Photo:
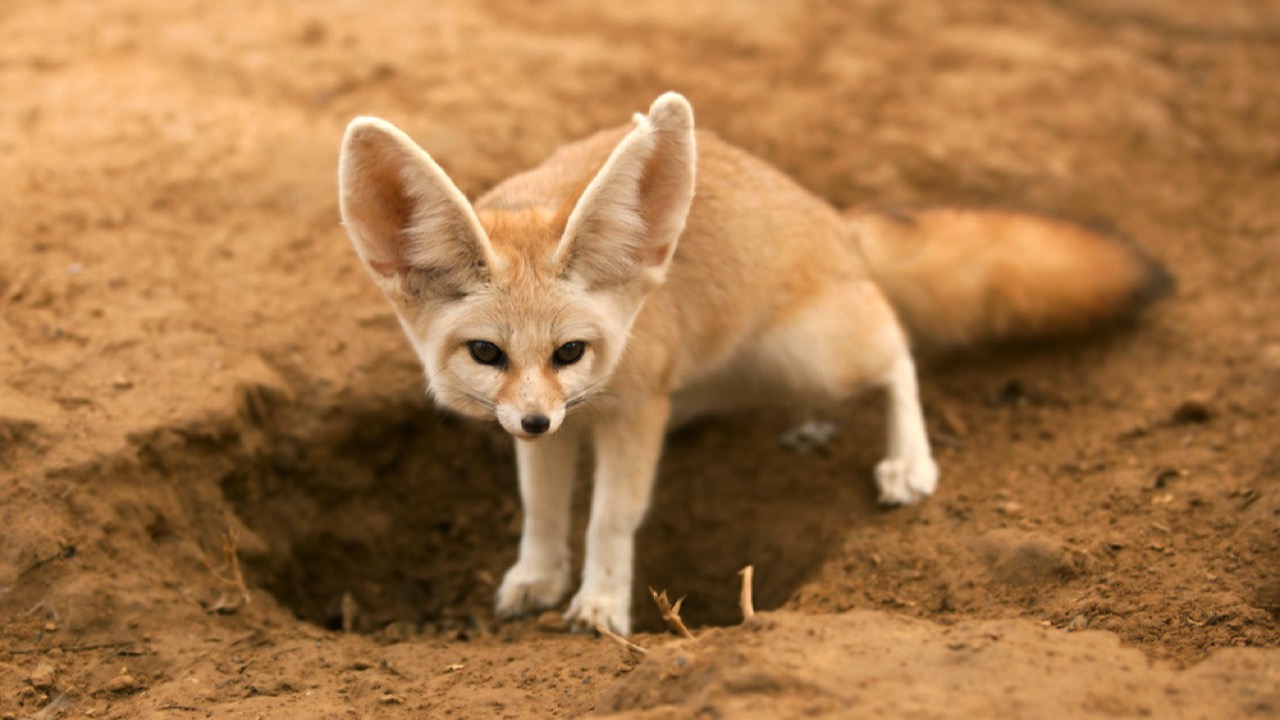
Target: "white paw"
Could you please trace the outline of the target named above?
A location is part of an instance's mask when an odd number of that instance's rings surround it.
[[[916,503],[933,494],[936,488],[938,476],[938,469],[931,456],[925,455],[908,458],[888,458],[877,465],[875,473],[880,503],[887,505],[906,505]]]
[[[588,592],[584,587],[573,599],[564,617],[573,629],[579,631],[592,631],[601,626],[620,635],[628,635],[630,631],[630,598],[629,587],[622,592],[606,592],[596,593]]]
[[[563,563],[560,569],[535,568],[531,563],[518,562],[507,571],[497,592],[495,600],[495,610],[500,617],[512,617],[552,607],[559,603],[568,588],[569,577],[568,563]]]

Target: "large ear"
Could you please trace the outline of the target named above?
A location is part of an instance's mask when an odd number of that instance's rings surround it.
[[[670,91],[654,101],[647,116],[635,115],[635,126],[623,139],[580,197],[569,218],[553,259],[562,272],[577,275],[592,285],[608,285],[639,280],[654,284],[663,282],[694,197],[696,156],[693,114],[687,99]]]
[[[343,221],[356,250],[379,284],[389,281],[410,293],[425,290],[459,294],[483,279],[496,262],[488,239],[467,199],[428,154],[396,127],[378,118],[363,117],[352,120],[344,135],[339,162],[340,207]]]

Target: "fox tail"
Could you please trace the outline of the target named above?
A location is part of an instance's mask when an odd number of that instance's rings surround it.
[[[1077,332],[1126,317],[1172,291],[1173,279],[1161,265],[1125,239],[1066,221],[1031,214],[996,210],[934,209],[906,212],[860,209],[845,213],[874,275],[916,343],[931,348],[950,348],[983,342]]]

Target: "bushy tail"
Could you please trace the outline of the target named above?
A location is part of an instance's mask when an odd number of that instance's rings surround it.
[[[930,348],[952,347],[993,340],[1016,339],[1083,330],[1130,314],[1172,290],[1172,280],[1164,268],[1128,241],[1064,221],[1030,214],[992,210],[945,209],[899,212],[859,209],[846,213],[870,266],[915,342]]]

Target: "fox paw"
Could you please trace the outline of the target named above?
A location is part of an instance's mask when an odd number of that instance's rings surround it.
[[[916,503],[933,494],[936,488],[938,476],[938,469],[932,457],[925,455],[914,458],[888,458],[878,464],[874,473],[879,491],[879,502],[885,505],[907,505]]]
[[[573,599],[564,617],[575,631],[584,632],[594,631],[597,627],[603,627],[619,635],[628,635],[630,631],[630,592],[612,593],[589,593],[582,589]]]
[[[508,570],[496,594],[495,603],[496,613],[502,617],[513,617],[555,606],[563,597],[568,587],[569,577],[567,566],[563,571],[536,569],[529,564],[518,563]]]

